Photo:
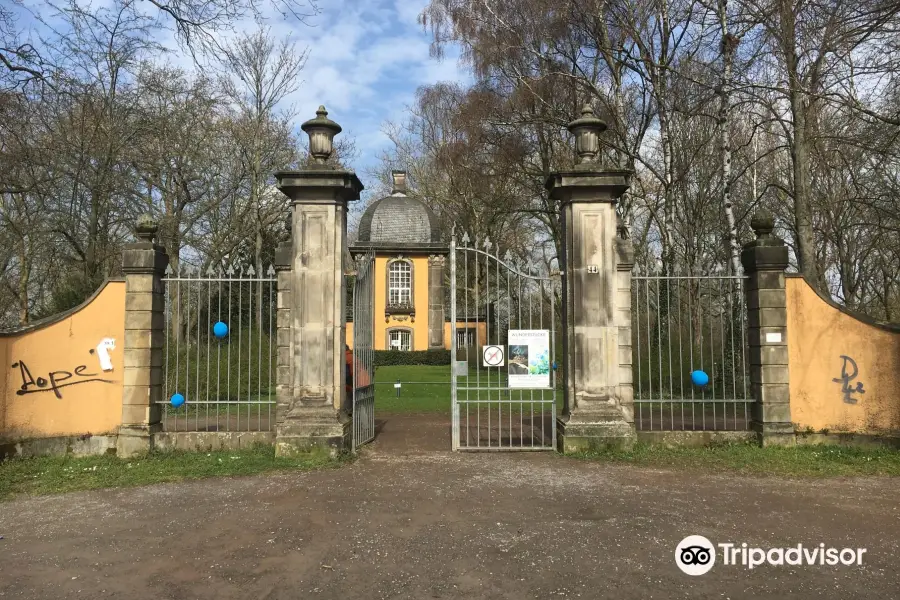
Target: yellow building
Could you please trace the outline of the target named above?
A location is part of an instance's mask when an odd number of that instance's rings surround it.
[[[352,256],[368,252],[374,253],[374,335],[374,350],[418,351],[432,349],[451,349],[451,329],[445,272],[449,251],[447,243],[442,241],[437,217],[424,203],[406,195],[406,172],[392,171],[393,189],[390,195],[371,204],[361,218],[357,239],[349,248]],[[470,324],[459,322],[456,327],[459,347],[484,343],[484,330],[475,336],[477,324],[474,318]],[[347,343],[352,346],[353,324],[347,323]]]

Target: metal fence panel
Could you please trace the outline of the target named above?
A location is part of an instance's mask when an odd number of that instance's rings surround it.
[[[674,276],[636,273],[632,278],[633,357],[635,424],[638,431],[663,430],[749,430],[751,403],[747,361],[746,314],[743,277],[718,275],[706,276]],[[694,385],[690,374],[697,370],[705,371],[710,380],[706,386]]]
[[[162,421],[164,431],[267,431],[273,428],[275,420],[275,342],[276,281],[274,268],[269,266],[265,273],[257,273],[253,266],[226,269],[209,267],[203,274],[197,267],[182,265],[177,272],[168,267],[165,278],[165,346],[163,414]]]

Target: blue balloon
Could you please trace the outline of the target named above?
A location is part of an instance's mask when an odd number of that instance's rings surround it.
[[[173,407],[177,408],[181,406],[185,403],[185,399],[183,395],[179,393],[176,393],[171,396],[170,402]]]
[[[709,377],[704,371],[700,370],[696,370],[691,373],[691,379],[693,383],[698,386],[702,387],[706,386],[709,382]]]
[[[214,335],[218,338],[224,338],[228,333],[228,326],[224,322],[218,321],[220,322],[215,323],[213,327],[213,331]]]

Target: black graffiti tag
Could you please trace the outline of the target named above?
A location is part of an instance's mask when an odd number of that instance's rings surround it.
[[[60,390],[66,387],[96,381],[107,383],[113,383],[113,381],[99,377],[97,373],[84,373],[88,365],[80,365],[75,367],[74,372],[63,370],[50,371],[47,377],[39,377],[35,379],[24,361],[19,361],[12,364],[11,368],[19,368],[22,384],[16,392],[19,396],[36,393],[51,392],[59,399],[63,397]]]
[[[852,404],[856,404],[857,400],[852,394],[861,394],[865,393],[864,387],[862,382],[857,382],[855,387],[851,386],[851,382],[856,379],[859,373],[858,367],[854,360],[847,356],[841,355],[843,362],[840,378],[834,378],[832,381],[843,384],[841,390],[844,395],[843,399],[845,403]]]

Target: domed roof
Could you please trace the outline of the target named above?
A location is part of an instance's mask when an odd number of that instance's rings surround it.
[[[437,218],[431,210],[421,201],[407,196],[405,192],[405,172],[392,172],[394,180],[394,189],[392,194],[373,203],[367,208],[360,221],[357,241],[352,245],[356,248],[367,248],[401,250],[439,250],[446,247],[441,241],[441,234]]]

